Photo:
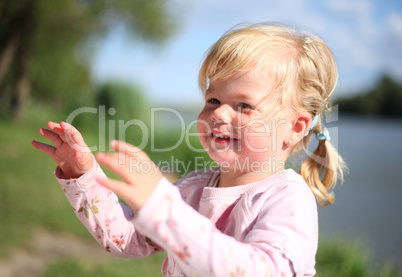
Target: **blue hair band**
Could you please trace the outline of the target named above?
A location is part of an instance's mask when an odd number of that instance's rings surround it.
[[[312,118],[312,122],[310,126],[310,127],[306,133],[305,135],[306,137],[313,128],[314,128],[317,123],[318,119],[318,115],[315,115],[313,119]]]
[[[317,139],[320,140],[325,140],[330,141],[330,137],[329,132],[327,128],[324,128],[322,132],[316,134]]]

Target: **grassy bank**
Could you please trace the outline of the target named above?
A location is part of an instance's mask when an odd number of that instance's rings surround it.
[[[145,259],[123,259],[118,261],[99,263],[92,261],[72,259],[70,260],[57,262],[49,266],[43,276],[44,277],[52,277],[56,276],[61,277],[69,277],[73,276],[80,277],[114,277],[135,276],[148,277],[163,276],[161,272],[161,267],[164,257],[164,253],[159,254]]]
[[[5,120],[0,121],[0,147],[2,154],[0,158],[0,174],[1,178],[0,195],[0,218],[1,222],[0,235],[0,256],[7,256],[11,247],[24,245],[30,238],[30,234],[34,228],[41,227],[57,231],[72,232],[80,236],[87,236],[85,231],[76,219],[60,188],[55,181],[53,173],[55,166],[54,161],[31,146],[31,139],[43,140],[38,133],[39,127],[44,126],[47,120],[60,120],[61,116],[53,113],[44,107],[30,108],[28,119],[24,124],[17,125]]]
[[[384,262],[376,266],[372,263],[371,250],[361,243],[348,241],[343,239],[335,239],[330,241],[321,241],[317,252],[316,261],[316,265],[317,277],[387,277],[402,277],[402,271],[395,266],[392,262]]]
[[[321,243],[317,254],[316,277],[401,277],[402,273],[389,263],[385,263],[377,267],[372,267],[368,249],[363,246],[343,240],[338,240],[334,241],[329,241]],[[93,276],[101,277],[118,276],[140,276],[142,277],[161,276],[160,269],[163,259],[163,253],[144,260],[136,260],[115,262],[99,263],[73,259],[55,263],[49,266],[44,276],[46,277],[55,276],[67,277],[72,276],[82,277]]]

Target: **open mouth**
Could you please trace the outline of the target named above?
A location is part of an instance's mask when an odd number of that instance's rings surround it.
[[[228,143],[237,141],[238,139],[227,135],[216,133],[211,133],[211,138],[214,142],[219,143]]]
[[[220,134],[213,134],[212,132],[212,136],[217,138],[226,139],[231,139],[229,138],[231,137],[227,136]]]

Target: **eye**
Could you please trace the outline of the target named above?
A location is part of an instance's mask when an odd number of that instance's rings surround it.
[[[238,106],[238,107],[240,110],[247,109],[253,110],[254,108],[250,105],[246,103],[240,103]]]
[[[220,101],[219,100],[215,98],[212,98],[210,99],[206,102],[213,104],[220,104]]]

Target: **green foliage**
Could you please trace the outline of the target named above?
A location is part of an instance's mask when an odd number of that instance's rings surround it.
[[[99,109],[104,108],[105,120],[105,134],[108,134],[108,140],[118,139],[129,142],[135,145],[141,144],[143,137],[147,135],[149,129],[150,119],[150,105],[148,101],[144,96],[140,88],[120,82],[109,82],[102,85],[97,89],[96,100]],[[99,128],[103,128],[100,122],[99,124]]]
[[[402,277],[402,271],[391,263],[386,262],[381,264],[380,267],[375,267],[372,263],[371,255],[369,255],[370,251],[364,246],[356,242],[352,243],[343,239],[335,239],[333,240],[320,242],[316,258],[316,266],[317,276],[321,277],[336,277],[340,276],[345,277]]]
[[[0,5],[0,106],[2,114],[9,114],[18,111],[15,116],[23,117],[23,113],[30,93],[38,100],[52,104],[59,108],[73,105],[77,103],[76,98],[84,97],[86,105],[92,104],[90,97],[93,93],[90,75],[89,64],[92,58],[94,46],[97,40],[118,26],[123,26],[127,34],[133,38],[143,41],[152,45],[160,45],[175,31],[177,18],[174,11],[168,8],[168,0],[121,0],[111,1],[101,0],[97,1],[89,0],[60,0],[56,1],[40,0],[17,0],[15,1],[3,1]]]
[[[361,276],[367,277],[367,269],[370,265],[369,261],[370,261],[369,257],[366,253],[366,249],[359,249],[356,245],[340,241],[332,241],[334,242],[320,244],[317,256],[317,267],[316,269],[320,276],[330,276],[357,277]]]
[[[170,3],[166,0],[150,0],[146,1],[140,0],[123,0],[115,1],[111,5],[109,1],[86,1],[91,3],[91,5],[97,5],[97,9],[103,13],[104,23],[110,28],[120,24],[124,26],[129,34],[131,34],[133,38],[139,38],[143,39],[147,42],[152,42],[161,43],[167,39],[174,32],[177,27],[177,16],[181,8],[176,5],[174,10],[169,8]]]
[[[91,84],[88,63],[88,59],[77,59],[77,50],[82,47],[86,36],[96,30],[97,26],[92,22],[94,19],[88,16],[89,11],[85,9],[81,9],[75,1],[64,1],[36,1],[37,11],[37,21],[33,35],[32,44],[32,49],[34,53],[30,62],[30,74],[32,82],[33,94],[39,100],[56,104],[61,105],[71,98],[80,97],[83,91],[86,93],[91,93]]]
[[[98,105],[104,105],[107,112],[108,119],[117,120],[123,120],[128,121],[133,119],[137,119],[149,125],[150,120],[150,105],[148,101],[144,96],[141,89],[133,85],[129,85],[121,82],[116,82],[110,81],[101,85],[97,90],[96,96]],[[111,114],[109,111],[112,107],[116,111]]]
[[[339,105],[339,109],[341,112],[374,116],[387,116],[402,117],[402,85],[391,78],[387,76],[383,76],[383,77],[374,88],[365,94],[361,94],[347,98],[340,98],[334,103]]]

